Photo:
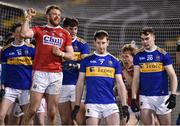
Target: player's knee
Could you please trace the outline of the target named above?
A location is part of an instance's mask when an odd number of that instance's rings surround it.
[[[61,117],[60,116],[62,125],[73,125],[73,122],[71,118],[69,118],[65,117],[67,118]]]
[[[4,121],[5,117],[6,116],[0,113],[0,122]]]
[[[48,117],[53,118],[57,117],[56,116],[56,112],[57,114],[56,109],[57,108],[52,108],[48,109]]]
[[[34,108],[28,108],[28,109],[25,114],[31,115],[35,115],[37,110]]]

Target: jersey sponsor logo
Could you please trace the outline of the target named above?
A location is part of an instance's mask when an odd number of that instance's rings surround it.
[[[89,76],[96,76],[105,77],[114,78],[115,76],[115,69],[111,67],[105,67],[93,66],[89,66],[91,67],[87,67],[86,70],[86,74],[87,78]]]
[[[55,45],[59,47],[60,48],[61,47],[63,43],[63,39],[61,38],[56,37],[47,35],[44,35],[43,38],[43,44],[48,45]]]
[[[14,57],[7,60],[7,64],[16,65],[32,65],[32,61],[31,57],[23,56],[19,57]]]
[[[159,62],[152,62],[148,63],[144,63],[140,64],[140,72],[147,72],[145,73],[152,72],[159,72],[164,71],[164,68],[163,63]]]

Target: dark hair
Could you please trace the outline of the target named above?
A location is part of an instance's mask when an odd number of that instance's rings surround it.
[[[3,46],[5,46],[9,44],[14,41],[14,35],[13,37],[12,33],[10,33],[5,36],[5,41],[3,42]]]
[[[105,37],[106,37],[108,41],[109,39],[109,35],[107,31],[103,30],[99,30],[95,32],[94,35],[94,40],[96,41],[97,38],[102,39]]]
[[[55,5],[48,5],[46,8],[46,14],[49,14],[50,10],[55,9],[60,10],[58,11],[62,12],[61,8],[59,6]]]
[[[22,25],[22,23],[15,23],[11,28],[11,32],[15,32],[15,31],[17,27],[21,27]]]
[[[78,20],[74,18],[71,18],[67,17],[63,19],[63,27],[69,27],[67,26],[73,27],[77,26],[78,28]]]
[[[140,33],[140,35],[144,34],[146,36],[150,34],[156,35],[155,34],[155,32],[153,28],[151,27],[143,27]]]

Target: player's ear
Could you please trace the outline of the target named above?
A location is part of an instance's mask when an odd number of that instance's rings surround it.
[[[94,39],[93,42],[94,46],[96,42]]]
[[[46,14],[46,18],[49,19],[49,14]]]
[[[109,40],[107,40],[107,44],[109,47]]]

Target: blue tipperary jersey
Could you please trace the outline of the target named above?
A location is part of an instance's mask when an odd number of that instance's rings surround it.
[[[72,41],[72,45],[74,50],[75,57],[73,61],[67,61],[63,62],[63,65],[66,64],[75,62],[73,63],[80,63],[81,59],[81,55],[85,54],[89,54],[89,47],[87,43],[82,39],[78,37],[77,37]],[[63,85],[76,85],[77,79],[78,79],[79,71],[78,69],[68,69],[70,70],[63,69]]]
[[[122,71],[121,66],[119,60],[110,54],[108,53],[104,55],[99,55],[95,53],[87,57],[82,60],[80,68],[80,72],[81,72],[85,73],[86,79],[86,98],[85,103],[98,104],[104,104],[115,103],[116,101],[113,88],[114,88],[115,79],[115,75],[117,74],[121,74]]]
[[[34,46],[33,45],[24,43],[20,45],[14,45],[13,42],[10,44],[9,44],[2,49],[1,54],[2,72],[2,78],[1,80],[3,85],[4,83],[5,87],[8,87],[16,89],[25,90],[29,90],[31,86],[32,80],[32,66],[35,50]]]
[[[140,80],[139,87],[140,93],[141,95],[150,96],[161,96],[168,95],[168,78],[167,73],[164,66],[172,64],[172,62],[169,54],[162,49],[158,47],[156,49],[150,52],[143,49],[139,49],[141,50],[134,56],[133,62],[136,67],[137,64],[140,68]]]

